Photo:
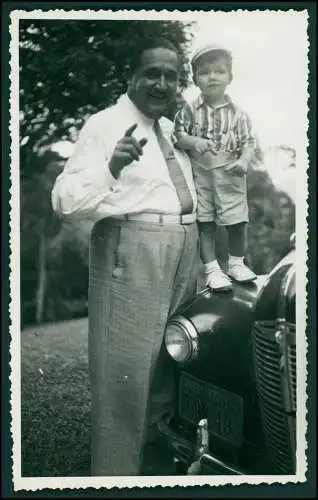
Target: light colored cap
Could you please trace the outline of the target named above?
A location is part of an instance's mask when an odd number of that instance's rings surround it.
[[[226,48],[222,46],[215,44],[208,44],[198,49],[194,52],[192,56],[191,63],[192,65],[202,56],[208,53],[216,51],[221,51],[225,53],[230,56],[231,56],[231,52]]]

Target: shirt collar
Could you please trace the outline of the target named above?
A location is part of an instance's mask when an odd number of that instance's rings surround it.
[[[144,115],[139,109],[132,101],[129,97],[127,93],[119,97],[118,101],[117,101],[119,105],[124,107],[124,111],[126,115],[127,114],[131,115],[131,118],[137,121],[138,121],[138,123],[142,124],[146,127],[152,128],[155,120]]]
[[[221,104],[214,107],[212,108],[217,109],[225,107],[230,106],[232,106],[234,109],[235,106],[229,95],[226,94],[225,97],[225,102]],[[201,106],[206,105],[206,104],[202,95],[201,93],[196,99],[194,103],[196,109],[199,109]]]

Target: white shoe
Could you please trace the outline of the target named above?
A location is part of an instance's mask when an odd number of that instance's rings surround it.
[[[227,275],[219,268],[216,268],[207,273],[206,286],[216,291],[227,291],[232,289],[232,285],[231,281]]]
[[[233,264],[229,264],[228,272],[228,276],[229,276],[236,281],[242,283],[247,283],[253,281],[257,278],[257,275],[251,270],[242,262],[238,262]]]

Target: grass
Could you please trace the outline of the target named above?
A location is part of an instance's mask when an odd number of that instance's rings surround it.
[[[88,325],[87,318],[24,329],[21,335],[21,427],[22,477],[83,476],[90,476],[90,400],[87,351]],[[145,457],[145,466],[148,474],[157,475],[174,474],[171,463],[171,456],[166,452],[149,449]]]
[[[88,373],[87,344],[88,323],[86,318],[25,329],[21,335],[21,422],[22,476],[88,476],[90,467],[89,445],[90,427],[90,399]]]

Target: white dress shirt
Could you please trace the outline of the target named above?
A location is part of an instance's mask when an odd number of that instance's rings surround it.
[[[152,212],[170,214],[180,214],[181,206],[174,186],[170,178],[167,166],[153,129],[154,121],[142,114],[126,94],[121,96],[116,104],[91,116],[86,122],[79,135],[74,152],[68,160],[62,173],[57,177],[52,193],[52,203],[54,211],[61,215],[67,215],[78,216],[96,221],[102,218],[127,214]],[[108,163],[117,143],[134,123],[138,125],[133,134],[138,140],[145,137],[148,141],[143,150],[143,154],[138,161],[134,161],[122,170],[117,181],[112,175],[108,167]],[[190,161],[186,153],[179,150],[175,150],[175,155],[181,166],[194,201],[194,212],[197,204]],[[173,123],[163,116],[159,121],[163,134],[170,143],[173,129]]]

